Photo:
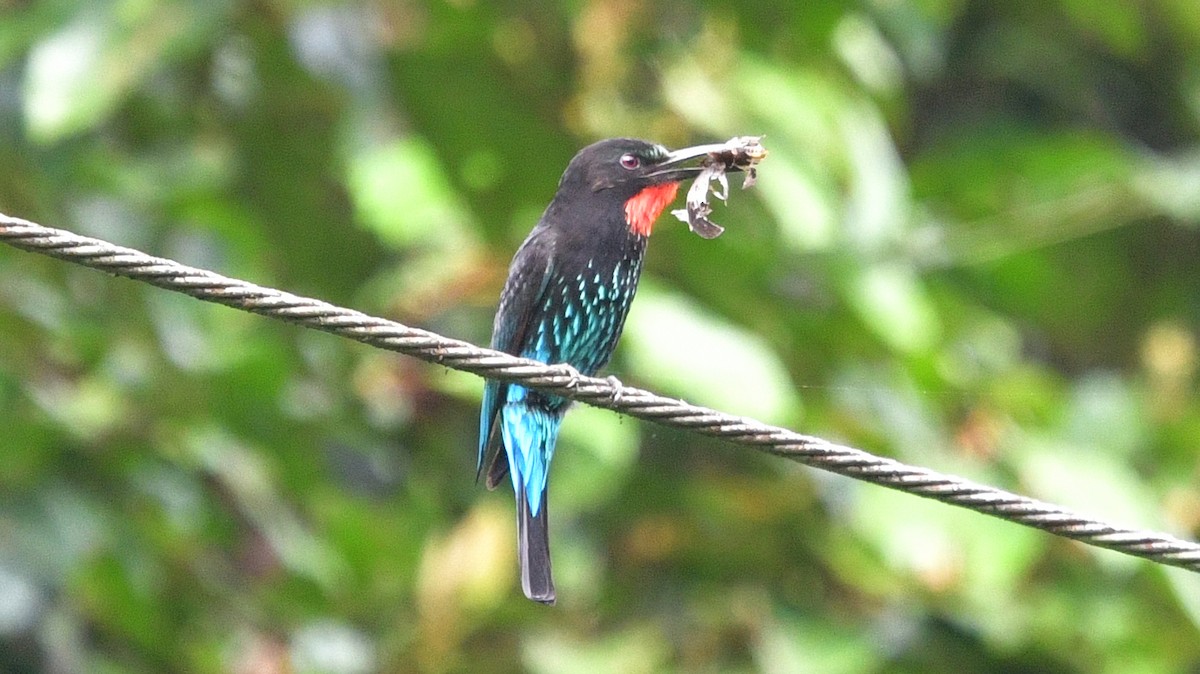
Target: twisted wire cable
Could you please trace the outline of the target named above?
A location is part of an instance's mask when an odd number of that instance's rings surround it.
[[[96,239],[0,214],[0,239],[9,245],[179,292],[195,298],[316,329],[476,375],[519,384],[656,423],[750,447],[834,473],[957,506],[1091,545],[1200,573],[1200,544],[1157,532],[1123,527],[1069,511],[1059,506],[887,458],[747,418],[721,412],[621,384],[616,380],[582,376],[568,365],[546,365],[320,301],[234,279]]]

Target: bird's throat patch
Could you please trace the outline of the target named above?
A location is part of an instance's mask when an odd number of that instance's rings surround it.
[[[676,196],[679,184],[675,181],[646,187],[626,201],[624,209],[627,223],[631,231],[642,236],[650,236],[655,221],[666,207]]]

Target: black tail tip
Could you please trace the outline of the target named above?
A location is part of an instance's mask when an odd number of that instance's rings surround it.
[[[521,586],[525,596],[531,600],[547,605],[554,605],[556,598],[555,587],[553,579],[547,527],[548,519],[548,495],[546,491],[542,492],[542,510],[535,516],[531,514],[526,492],[522,488],[518,493],[518,554],[521,573]]]
[[[532,601],[551,606],[556,603],[556,593],[547,558],[544,566],[530,567],[523,568],[522,579],[522,589],[525,596]]]
[[[526,595],[529,599],[544,605],[553,606],[556,604],[556,597],[555,593],[552,589],[547,592],[526,592]]]

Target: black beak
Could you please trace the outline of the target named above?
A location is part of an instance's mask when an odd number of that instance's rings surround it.
[[[646,176],[660,179],[664,182],[679,182],[687,180],[699,174],[704,167],[700,165],[690,166],[684,166],[691,161],[708,157],[710,154],[727,151],[727,144],[706,144],[680,149],[668,153],[664,159],[655,165],[653,170]]]

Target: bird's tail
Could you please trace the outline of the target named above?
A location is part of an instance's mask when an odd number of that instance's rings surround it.
[[[518,490],[517,496],[518,524],[518,548],[523,592],[528,598],[549,605],[554,605],[556,596],[552,575],[547,526],[548,520],[548,507],[547,492],[543,490],[539,512],[535,516],[531,511],[529,502],[524,490]]]
[[[548,540],[548,473],[563,412],[511,400],[501,411],[501,429],[517,503],[519,556],[523,591],[529,599],[552,605],[555,599]],[[523,392],[515,387],[517,396]]]

